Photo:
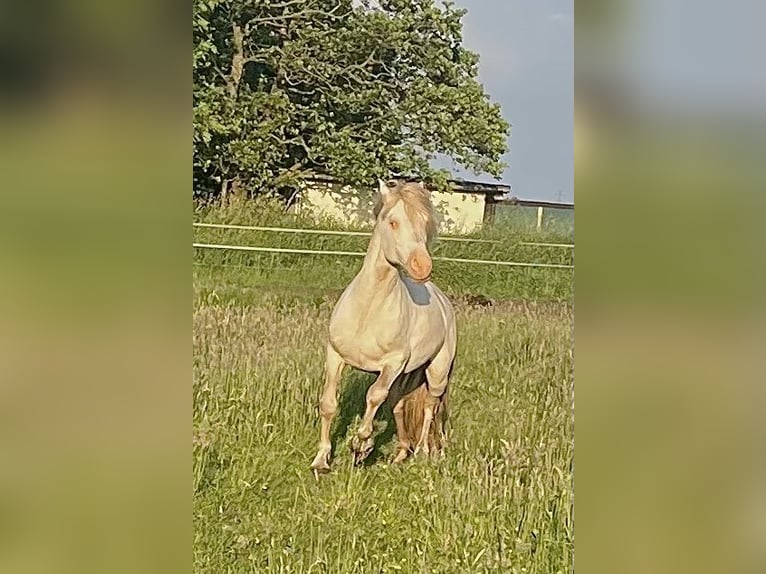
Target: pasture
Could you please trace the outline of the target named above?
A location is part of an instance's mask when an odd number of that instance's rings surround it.
[[[434,279],[454,301],[458,320],[458,353],[450,390],[449,434],[445,457],[435,460],[411,459],[398,467],[388,464],[396,449],[390,404],[380,410],[376,426],[377,446],[363,468],[353,468],[348,442],[364,409],[364,394],[373,377],[347,368],[341,384],[339,413],[333,428],[335,454],[331,473],[315,480],[309,469],[318,440],[317,402],[322,384],[326,330],[333,303],[362,261],[352,258],[196,251],[195,255],[193,423],[194,565],[195,572],[336,573],[420,572],[447,573],[512,572],[569,573],[573,555],[572,492],[573,414],[571,270],[503,268],[499,270],[435,263]],[[231,212],[219,209],[197,213],[197,220],[258,224],[274,214]],[[339,249],[339,242],[356,240],[352,250],[365,248],[361,238],[290,237],[303,246]],[[202,230],[212,242],[245,242],[227,230]],[[453,250],[475,250],[487,257],[488,246],[450,245]],[[510,255],[519,258],[522,252],[505,241],[497,250],[518,250]],[[247,242],[262,245],[251,233]],[[562,258],[549,252],[536,257]]]

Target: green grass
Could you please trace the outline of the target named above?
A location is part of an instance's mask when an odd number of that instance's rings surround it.
[[[194,567],[195,572],[332,573],[403,573],[570,572],[573,558],[572,491],[573,430],[572,313],[565,287],[539,285],[552,275],[537,275],[524,287],[516,280],[507,283],[457,269],[437,269],[437,281],[446,285],[456,303],[459,337],[457,360],[451,384],[449,439],[443,460],[411,460],[397,467],[389,465],[396,444],[390,406],[385,405],[378,414],[376,448],[364,468],[352,468],[348,443],[361,415],[370,376],[347,368],[341,386],[339,414],[332,429],[336,449],[332,472],[316,482],[309,469],[318,441],[317,403],[322,384],[327,322],[336,297],[361,261],[349,258],[319,263],[306,257],[242,267],[243,261],[211,261],[200,252],[195,253],[193,469],[195,542]],[[472,306],[461,294],[492,294],[499,299],[490,307]],[[526,292],[542,294],[537,301],[518,301]]]
[[[506,205],[497,205],[494,224],[498,227],[512,229],[522,233],[533,233],[537,225],[537,208],[533,207]],[[574,210],[545,208],[543,214],[542,232],[548,235],[556,235],[564,237],[571,237],[574,232]]]
[[[382,410],[377,449],[369,466],[352,469],[346,440],[363,408],[363,396],[370,377],[348,370],[343,379],[340,412],[334,432],[337,444],[333,472],[316,483],[308,468],[318,441],[316,405],[321,386],[325,330],[331,307],[329,300],[323,304],[282,303],[265,296],[259,305],[219,304],[210,296],[198,299],[194,314],[194,472],[195,572],[568,572],[572,563],[571,470],[573,447],[571,356],[571,312],[565,304],[511,304],[479,309],[462,306],[458,309],[460,344],[452,384],[449,446],[443,461],[414,460],[396,468],[387,464],[394,448],[390,410]]]

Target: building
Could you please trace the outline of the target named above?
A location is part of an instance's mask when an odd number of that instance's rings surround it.
[[[494,212],[494,205],[510,193],[510,185],[450,180],[452,192],[443,192],[431,189],[432,201],[438,212],[440,223],[440,232],[456,234],[469,233],[478,229],[486,222],[491,222]],[[360,190],[344,184],[336,179],[328,176],[315,176],[304,184],[297,202],[296,211],[305,214],[310,214],[317,218],[328,218],[346,223],[361,224],[370,223],[377,185],[371,185],[369,190]]]

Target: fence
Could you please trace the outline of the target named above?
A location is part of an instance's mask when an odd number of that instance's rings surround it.
[[[523,205],[501,202],[496,203],[493,224],[501,226],[509,226],[515,229],[542,231],[555,231],[560,234],[571,235],[574,230],[574,210],[557,206],[531,205]]]
[[[298,300],[324,303],[336,296],[353,278],[358,271],[358,263],[365,254],[369,232],[295,227],[275,227],[268,225],[240,225],[208,222],[193,224],[194,273],[195,289],[203,298],[213,294],[221,300],[260,301],[261,297],[274,297],[285,304]],[[574,244],[570,242],[524,236],[495,231],[479,237],[440,236],[432,251],[435,267],[435,279],[441,289],[451,297],[480,296],[492,301],[519,300],[571,301],[573,293]]]
[[[364,256],[365,252],[301,249],[239,245],[193,242],[192,247],[202,249],[210,249],[310,255],[352,256],[357,257]],[[370,236],[371,232],[288,228],[210,223],[195,223],[194,227],[282,233],[349,236]],[[433,256],[434,260],[483,265],[490,265],[512,267],[546,268],[553,269],[573,269],[574,265],[550,263],[510,261]],[[479,243],[500,244],[498,240],[446,236],[442,236],[439,240],[468,243]],[[525,242],[519,242],[515,245],[525,246],[573,249],[575,244],[563,243]]]

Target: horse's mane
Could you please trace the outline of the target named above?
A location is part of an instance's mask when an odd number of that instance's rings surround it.
[[[407,215],[413,223],[421,222],[426,234],[427,242],[431,242],[434,238],[437,230],[436,217],[429,193],[421,183],[403,182],[397,182],[394,187],[389,187],[390,192],[385,198],[379,194],[373,211],[377,219],[381,213],[385,215],[398,201],[402,201]]]

